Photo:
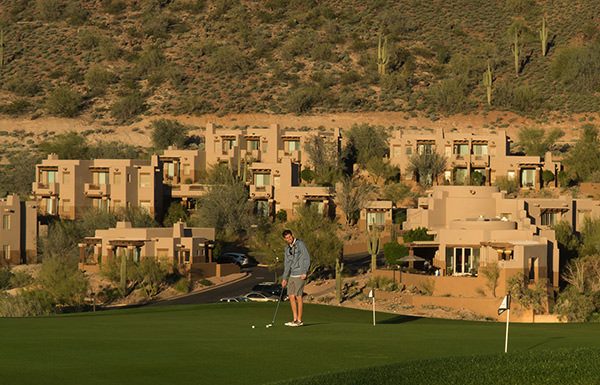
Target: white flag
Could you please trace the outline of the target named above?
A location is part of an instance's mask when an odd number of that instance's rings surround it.
[[[368,294],[368,298],[374,298],[374,292],[372,288]]]
[[[511,301],[510,294],[507,294],[504,298],[498,310],[498,315],[502,314],[504,311],[510,309],[510,303]]]

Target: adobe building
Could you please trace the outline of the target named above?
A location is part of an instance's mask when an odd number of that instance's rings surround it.
[[[188,227],[182,222],[175,223],[172,227],[142,228],[133,228],[129,222],[118,222],[115,228],[103,230],[96,230],[94,237],[84,238],[84,242],[79,244],[80,252],[80,269],[85,270],[94,270],[104,263],[120,262],[123,256],[132,261],[139,262],[146,258],[151,258],[162,263],[174,264],[191,275],[200,276],[224,275],[240,271],[237,266],[229,264],[220,267],[213,260],[213,254],[215,235],[215,228],[206,228]]]
[[[151,215],[156,216],[162,212],[163,193],[162,188],[162,169],[157,156],[152,156],[151,160],[105,159],[85,160],[60,160],[56,154],[51,154],[40,164],[36,165],[36,179],[32,186],[33,197],[38,203],[39,212],[44,215],[56,215],[63,218],[74,219],[80,217],[86,210],[93,209],[103,211],[112,211],[121,208],[138,207],[144,209]]]
[[[162,168],[163,182],[163,192],[166,200],[176,200],[181,202],[183,206],[189,209],[193,206],[194,199],[202,196],[205,192],[205,185],[203,179],[206,173],[206,152],[202,150],[179,150],[171,146],[158,157]]]
[[[367,202],[364,208],[360,212],[360,216],[357,224],[359,229],[366,232],[377,231],[382,233],[389,234],[393,223],[393,202],[386,200],[380,200],[378,201],[371,201]]]
[[[562,167],[559,162],[553,161],[551,153],[547,153],[543,159],[536,156],[515,155],[510,153],[510,140],[505,131],[498,131],[494,133],[467,133],[443,129],[434,130],[412,130],[402,129],[395,132],[394,137],[390,139],[390,161],[392,165],[400,168],[401,173],[406,181],[418,181],[418,177],[414,172],[409,172],[410,158],[416,154],[438,153],[446,158],[446,168],[442,177],[432,183],[464,185],[468,184],[473,173],[478,172],[483,176],[483,185],[493,185],[499,175],[512,179],[517,179],[521,188],[541,188],[543,183],[541,176],[544,170],[549,170],[556,176]],[[557,182],[555,177],[554,186]]]
[[[14,194],[0,199],[0,215],[2,218],[2,224],[0,228],[0,266],[16,265],[36,262],[37,258],[37,220],[36,203],[31,201],[21,202],[18,195]]]
[[[554,233],[549,223],[543,225],[533,217],[545,211],[531,210],[536,200],[520,199],[507,199],[497,187],[453,186],[435,186],[428,197],[419,199],[417,208],[407,210],[407,219],[403,226],[403,230],[426,226],[434,236],[434,241],[414,242],[407,244],[415,254],[429,260],[434,269],[438,269],[443,276],[475,276],[480,268],[497,263],[500,269],[499,290],[504,291],[507,279],[516,274],[522,273],[532,281],[546,278],[553,287],[558,288],[559,280],[559,252]],[[547,202],[539,206],[549,207]]]
[[[289,158],[283,158],[281,162],[271,163],[255,162],[249,167],[252,179],[249,189],[250,199],[254,202],[257,215],[273,218],[281,210],[286,211],[288,219],[295,216],[297,208],[303,205],[316,206],[319,212],[329,216],[334,215],[333,195],[329,187],[300,185],[300,169],[301,165]]]

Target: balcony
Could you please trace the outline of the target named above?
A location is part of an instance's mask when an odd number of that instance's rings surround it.
[[[269,199],[273,198],[274,194],[274,188],[272,185],[262,186],[250,185],[250,197],[253,199]]]
[[[471,158],[471,162],[472,166],[477,167],[481,166],[482,167],[488,167],[489,165],[489,155],[472,155]]]
[[[180,198],[178,199],[187,198],[197,198],[202,196],[206,194],[209,189],[207,185],[201,184],[180,184],[172,186],[171,191],[171,196],[174,198]]]
[[[110,196],[111,191],[110,190],[110,185],[106,184],[95,184],[87,183],[85,184],[84,185],[84,194],[89,197],[99,197]]]
[[[467,154],[463,155],[459,154],[453,154],[451,158],[450,158],[455,167],[457,166],[461,166],[466,167],[469,161],[470,156]]]
[[[59,187],[59,183],[48,183],[34,182],[32,188],[33,186],[33,191],[35,195],[42,196],[54,196],[59,195],[60,188]]]
[[[299,150],[289,151],[283,150],[279,150],[278,153],[278,161],[279,161],[284,158],[290,158],[292,161],[297,162],[301,162],[301,151]]]

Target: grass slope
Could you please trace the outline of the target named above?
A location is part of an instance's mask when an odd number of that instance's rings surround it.
[[[258,384],[384,365],[403,365],[422,360],[440,359],[450,368],[463,361],[455,357],[476,356],[465,360],[466,364],[478,357],[502,352],[504,345],[504,324],[425,319],[378,313],[378,326],[372,327],[370,312],[314,305],[307,305],[307,326],[300,328],[287,328],[281,325],[289,316],[289,309],[282,307],[275,328],[265,329],[273,314],[275,304],[212,304],[205,305],[150,309],[139,309],[24,319],[0,319],[0,367],[3,383],[18,384],[44,383],[49,384],[147,384],[162,383]],[[565,348],[596,347],[600,341],[599,324],[525,325],[515,324],[511,326],[510,356],[535,357],[543,352],[553,359],[552,352]]]

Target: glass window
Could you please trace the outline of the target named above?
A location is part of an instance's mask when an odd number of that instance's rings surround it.
[[[68,199],[64,199],[62,200],[63,212],[70,212],[71,210],[71,201]]]
[[[383,212],[367,212],[367,224],[370,225],[384,225],[385,223],[385,213]]]
[[[146,213],[150,213],[151,211],[151,203],[148,201],[141,201],[140,204],[140,208],[146,212]]]
[[[150,187],[151,183],[150,174],[146,173],[142,173],[144,174],[140,174],[140,187],[142,188],[146,188]]]
[[[171,178],[173,178],[175,174],[175,172],[174,163],[171,163],[171,162],[167,164],[167,176]]]
[[[521,172],[521,185],[524,187],[533,187],[535,184],[535,169],[523,169]]]
[[[393,149],[393,156],[396,158],[401,157],[402,153],[401,148],[400,146],[394,146]]]
[[[47,173],[48,183],[56,183],[57,181],[57,171],[48,171]]]
[[[453,250],[452,266],[455,274],[469,274],[473,272],[473,270],[479,267],[479,258],[480,253],[479,249],[476,249],[468,247],[454,247]]]
[[[454,153],[457,155],[467,155],[468,153],[468,144],[455,144],[454,147]]]
[[[552,226],[556,225],[557,221],[557,213],[553,212],[543,212],[541,216],[541,225],[544,226]]]
[[[406,155],[412,155],[412,147],[408,146],[406,148]]]
[[[280,176],[274,176],[273,179],[273,184],[275,188],[280,188]]]
[[[293,140],[291,141],[286,141],[284,146],[285,150],[287,153],[291,153],[292,151],[296,151],[300,150],[300,141],[298,140]]]
[[[454,183],[458,185],[462,185],[466,184],[467,180],[467,169],[465,168],[455,168],[454,173]]]
[[[487,144],[474,144],[473,147],[473,153],[476,155],[487,155]]]
[[[3,229],[8,230],[10,229],[10,215],[3,215]]]
[[[319,214],[323,214],[324,212],[324,202],[322,201],[310,201],[309,205],[312,207],[316,207]]]
[[[262,145],[262,152],[266,153],[268,149],[268,142],[263,142]]]
[[[3,253],[4,258],[8,260],[9,258],[10,260],[10,246],[8,245],[3,245],[2,251]]]
[[[268,201],[264,200],[259,200],[257,201],[256,202],[256,214],[259,216],[265,217],[269,216],[269,205]]]
[[[432,154],[433,150],[433,148],[432,144],[426,143],[425,144],[421,143],[422,144],[417,144],[417,153],[421,155],[426,154]]]
[[[54,206],[54,200],[51,198],[45,198],[46,204],[46,210],[48,214],[53,214],[55,213]]]
[[[513,171],[508,171],[507,174],[507,178],[510,180],[514,180],[515,178],[515,172]]]
[[[122,174],[120,173],[115,173],[113,176],[113,180],[115,185],[118,185],[122,183]]]
[[[270,185],[270,174],[256,174],[254,175],[255,179],[254,182],[257,187],[266,186]]]
[[[190,173],[190,165],[187,165],[187,164],[183,166],[183,174],[185,175],[189,175]]]
[[[102,185],[109,184],[109,176],[108,172],[99,172],[98,175],[98,184]]]
[[[260,141],[258,140],[249,140],[247,150],[250,151],[259,150],[260,146]]]

